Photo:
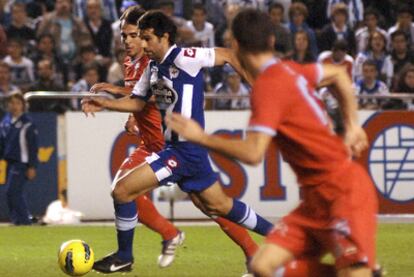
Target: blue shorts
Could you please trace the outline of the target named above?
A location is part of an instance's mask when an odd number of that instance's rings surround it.
[[[162,151],[152,154],[146,158],[146,160],[156,175],[160,185],[166,185],[169,183],[178,183],[179,187],[185,192],[201,192],[215,183],[218,179],[218,174],[214,172],[209,162],[207,150],[199,146],[188,143],[177,143],[179,144],[169,145]]]

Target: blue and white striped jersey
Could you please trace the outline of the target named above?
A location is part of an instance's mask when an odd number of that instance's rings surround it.
[[[202,67],[214,67],[215,59],[215,52],[214,48],[180,48],[173,44],[160,64],[152,60],[145,70],[140,80],[136,84],[132,92],[133,96],[138,97],[147,101],[151,96],[155,97],[157,105],[163,114],[167,112],[174,112],[179,113],[188,118],[192,118],[204,128],[204,103],[203,78]],[[167,127],[164,131],[165,141],[172,142],[184,141]]]

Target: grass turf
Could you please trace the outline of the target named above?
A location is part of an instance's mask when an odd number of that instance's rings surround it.
[[[135,258],[135,266],[133,272],[126,276],[218,276],[223,277],[240,276],[245,272],[244,257],[241,250],[215,226],[189,227],[185,226],[180,228],[185,231],[187,238],[183,246],[178,250],[178,254],[173,266],[165,269],[159,269],[156,260],[161,248],[159,235],[140,226],[136,232],[134,248]],[[99,258],[116,249],[115,232],[113,227],[105,226],[55,227],[13,227],[5,226],[0,228],[0,276],[4,277],[27,276],[41,277],[52,276],[64,276],[57,264],[57,252],[61,243],[67,240],[79,238],[88,242],[95,252],[95,258]],[[379,262],[386,268],[387,276],[406,277],[414,276],[414,255],[412,251],[414,244],[413,236],[414,224],[381,224],[379,228],[377,253]],[[91,272],[87,276],[98,276],[98,273]],[[109,276],[123,276],[120,274],[112,274]],[[261,238],[254,236],[260,242]]]

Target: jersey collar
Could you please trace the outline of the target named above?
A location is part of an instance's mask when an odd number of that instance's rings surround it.
[[[279,59],[275,57],[272,58],[268,60],[261,66],[260,71],[260,72],[264,72],[267,68],[279,62]]]
[[[176,47],[177,49],[177,45],[175,44],[171,46],[168,50],[160,63],[161,65],[171,53]]]

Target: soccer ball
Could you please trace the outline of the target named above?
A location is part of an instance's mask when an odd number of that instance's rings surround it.
[[[58,255],[58,263],[63,272],[71,276],[81,276],[87,273],[91,270],[94,263],[94,253],[87,243],[81,240],[71,240],[63,243],[60,247]]]

